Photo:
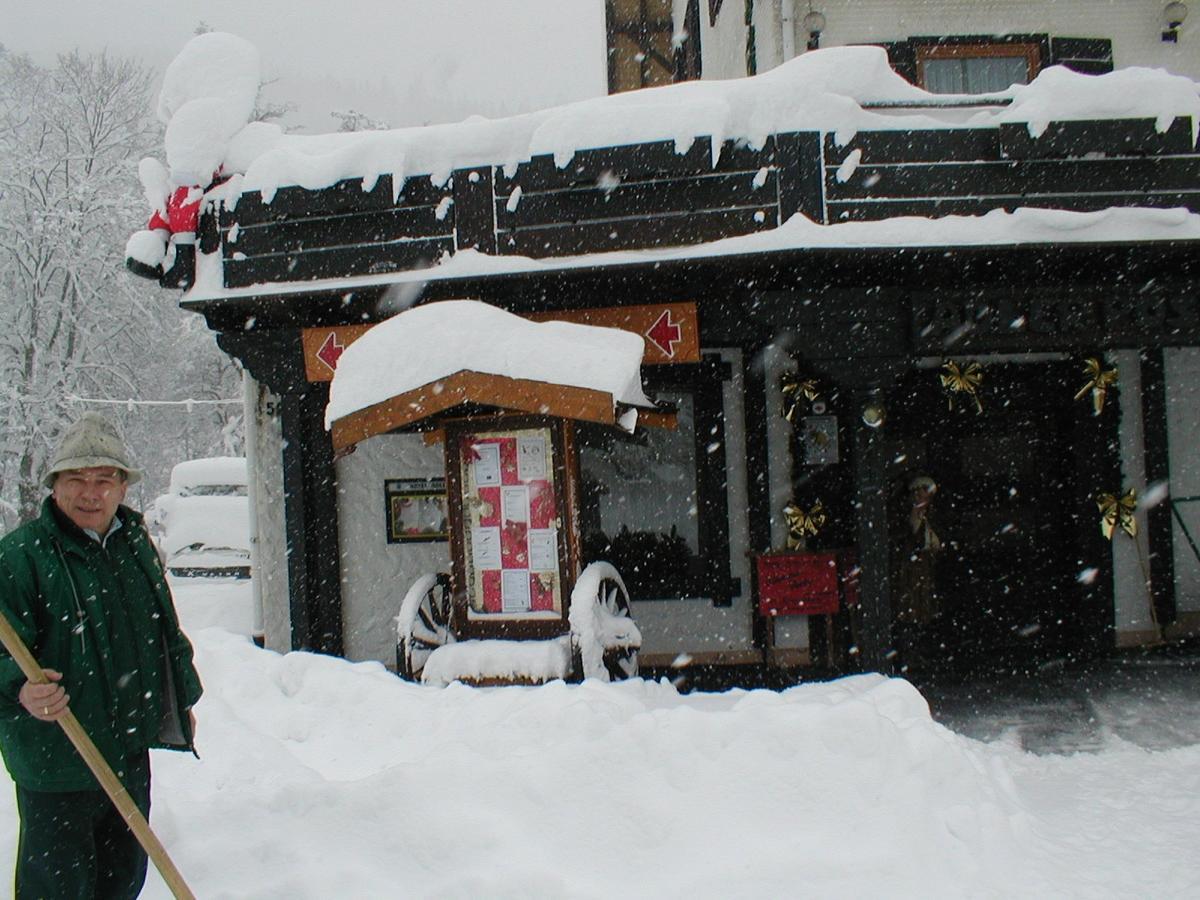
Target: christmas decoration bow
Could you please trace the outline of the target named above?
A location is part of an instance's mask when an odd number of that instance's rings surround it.
[[[976,362],[970,362],[963,368],[953,361],[947,361],[942,367],[947,371],[939,377],[943,386],[949,393],[949,408],[954,409],[954,394],[959,393],[966,393],[974,400],[978,414],[983,414],[982,404],[977,392],[982,384],[983,378],[982,367]]]
[[[1074,398],[1077,401],[1083,398],[1090,389],[1094,411],[1094,415],[1101,415],[1109,388],[1117,383],[1118,372],[1115,368],[1107,371],[1103,371],[1101,361],[1094,357],[1086,359],[1084,373],[1089,380],[1077,393]]]
[[[826,515],[820,500],[817,500],[809,511],[805,511],[793,502],[788,504],[783,510],[788,529],[787,549],[795,549],[803,546],[805,539],[809,536],[816,536],[824,525],[826,521]]]
[[[810,379],[802,379],[794,373],[788,373],[781,375],[781,390],[784,396],[784,401],[782,411],[783,417],[789,422],[793,422],[797,410],[800,404],[801,398],[807,399],[810,403],[816,401],[819,397],[816,380]]]
[[[1105,538],[1112,540],[1118,526],[1131,537],[1136,537],[1137,527],[1135,516],[1136,506],[1136,492],[1131,488],[1118,498],[1114,493],[1104,493],[1097,496],[1096,501],[1101,513],[1100,527]]]

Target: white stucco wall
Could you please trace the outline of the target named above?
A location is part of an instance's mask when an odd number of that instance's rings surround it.
[[[1023,33],[1047,33],[1055,37],[1103,37],[1113,41],[1114,64],[1119,68],[1134,66],[1159,67],[1200,80],[1200,9],[1194,5],[1175,45],[1161,41],[1163,0],[934,0],[819,0],[812,5],[826,16],[827,23],[821,39],[822,47],[901,40],[915,36]],[[716,27],[701,31],[705,79],[733,77],[729,61],[745,55],[744,0],[725,0]],[[789,0],[755,0],[758,69],[763,72],[782,61],[782,38],[779,32],[780,4]],[[805,0],[795,0],[795,48],[802,53],[808,36],[801,32],[801,22],[809,7]],[[707,27],[707,9],[701,11]]]
[[[1182,348],[1165,350],[1165,379],[1166,383],[1171,496],[1175,498],[1200,497],[1200,348]],[[1173,515],[1174,543],[1174,562],[1177,608],[1179,612],[1200,612],[1200,563],[1178,522]],[[1200,501],[1177,504],[1176,508],[1183,519],[1193,541],[1200,547]]]
[[[1117,631],[1145,631],[1153,628],[1149,608],[1149,594],[1143,567],[1148,564],[1146,519],[1144,511],[1139,510],[1136,515],[1138,530],[1136,542],[1119,530],[1112,542],[1114,573],[1114,620]],[[1120,419],[1119,438],[1122,475],[1122,484],[1104,488],[1109,491],[1122,491],[1132,487],[1140,498],[1144,495],[1146,487],[1143,416],[1139,357],[1137,350],[1123,350],[1108,355],[1109,361],[1116,364],[1120,380]]]
[[[373,436],[357,445],[355,452],[337,461],[339,546],[342,559],[342,596],[344,655],[350,660],[379,660],[392,667],[395,663],[395,630],[393,620],[410,585],[423,573],[450,571],[448,544],[444,542],[388,544],[387,539],[384,481],[392,479],[439,477],[444,476],[443,447],[439,444],[427,446],[419,434]]]
[[[768,405],[775,403],[775,409],[767,408],[767,426],[769,473],[771,548],[784,548],[787,543],[788,527],[782,511],[792,499],[792,482],[793,460],[791,451],[793,426],[778,414],[783,399],[778,387],[785,372],[794,372],[797,367],[795,359],[782,347],[772,344],[764,350],[761,357],[767,388]],[[780,616],[774,620],[774,643],[777,648],[804,648],[808,646],[808,616]]]
[[[253,420],[253,426],[247,429],[247,439],[255,445],[248,451],[249,475],[253,482],[256,518],[253,575],[256,595],[261,599],[264,647],[279,652],[291,651],[291,633],[282,456],[283,442],[280,420],[276,412],[279,400],[265,385],[257,382],[247,374],[245,388],[247,420]]]

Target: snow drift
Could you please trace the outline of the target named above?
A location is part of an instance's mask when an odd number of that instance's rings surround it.
[[[275,656],[232,636],[202,633],[198,661],[208,691],[200,707],[200,760],[160,753],[156,822],[199,896],[288,897],[754,897],[795,895],[801,873],[814,895],[978,895],[999,884],[1036,891],[1037,882],[1019,863],[1031,844],[1030,823],[1004,763],[932,722],[924,699],[907,682],[867,676],[788,690],[681,696],[670,684],[641,681],[501,689],[433,688],[404,683],[376,663],[358,664],[303,653]]]

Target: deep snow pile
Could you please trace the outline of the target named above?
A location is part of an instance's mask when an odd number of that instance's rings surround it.
[[[680,695],[670,684],[641,681],[501,689],[435,688],[403,683],[380,666],[299,653],[282,656],[257,649],[243,636],[207,626],[247,600],[247,584],[175,582],[179,604],[207,691],[198,709],[200,758],[157,751],[153,825],[199,898],[506,898],[887,896],[892,897],[1181,896],[1200,882],[1200,862],[1191,847],[1200,824],[1200,747],[1154,753],[1119,746],[1095,755],[1045,758],[962,738],[932,722],[923,698],[906,681],[864,676],[787,690]],[[16,827],[11,795],[0,790],[0,871],[10,868]],[[167,898],[168,891],[153,873],[144,897]]]

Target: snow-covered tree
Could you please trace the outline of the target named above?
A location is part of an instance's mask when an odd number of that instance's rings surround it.
[[[351,109],[334,111],[329,114],[339,122],[338,132],[356,132],[376,130],[386,130],[390,127],[386,121],[374,118],[352,108]]]
[[[75,53],[61,56],[53,67],[40,67],[22,55],[0,54],[0,457],[0,517],[8,527],[14,507],[22,517],[34,514],[41,496],[39,481],[62,428],[83,410],[75,397],[118,398],[161,397],[166,385],[176,384],[194,369],[191,356],[220,358],[210,336],[184,326],[183,314],[160,290],[124,272],[123,248],[130,229],[146,218],[145,200],[138,186],[137,161],[161,143],[160,127],[151,114],[151,72],[136,62]],[[131,406],[104,410],[128,430],[145,431],[135,420],[147,410]],[[236,375],[218,377],[215,390],[236,390]],[[147,448],[134,447],[139,458]]]

